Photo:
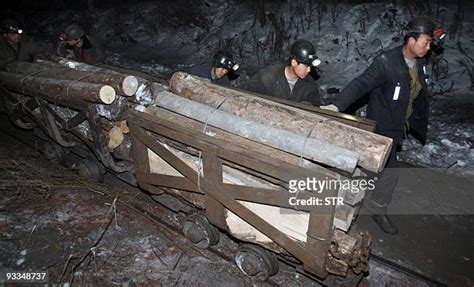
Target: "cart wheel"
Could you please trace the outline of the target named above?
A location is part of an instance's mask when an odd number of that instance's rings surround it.
[[[257,281],[261,282],[265,281],[270,277],[274,275],[278,272],[278,262],[276,256],[271,252],[257,245],[253,244],[241,244],[237,253],[235,257],[235,261],[238,267],[243,273]]]
[[[205,249],[218,243],[219,239],[219,234],[215,227],[210,224],[205,216],[199,213],[193,213],[187,217],[183,224],[183,232],[187,239],[191,241],[195,245],[201,248]]]
[[[102,166],[101,166],[95,161],[87,159],[84,159],[79,163],[78,168],[78,172],[80,176],[87,178],[92,179],[98,182],[103,182],[104,180],[104,174]]]

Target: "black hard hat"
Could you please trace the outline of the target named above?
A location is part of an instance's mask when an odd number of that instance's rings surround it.
[[[291,58],[296,60],[297,61],[306,65],[315,67],[319,65],[321,62],[318,58],[316,54],[314,46],[308,41],[306,40],[297,40],[292,46],[290,52],[290,54]]]
[[[436,28],[436,25],[432,19],[426,16],[418,16],[409,21],[409,22],[406,27],[407,33],[418,33],[427,34],[433,37],[433,33]]]
[[[212,66],[216,68],[224,68],[230,70],[236,71],[238,70],[240,66],[234,61],[231,53],[225,50],[217,50],[214,54],[212,60]]]
[[[64,33],[65,39],[62,39],[66,41],[72,40],[76,40],[81,38],[85,33],[83,29],[79,26],[74,24],[73,25],[69,25],[65,30]]]
[[[4,33],[9,34],[7,33],[16,34],[22,34],[23,32],[23,30],[19,28],[19,24],[16,21],[12,20],[4,20],[3,22],[2,20],[1,27],[2,33]]]

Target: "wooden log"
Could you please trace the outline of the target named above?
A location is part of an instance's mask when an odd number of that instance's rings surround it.
[[[329,273],[338,275],[344,277],[347,275],[349,268],[348,263],[341,259],[337,259],[331,256],[328,256],[326,264],[326,269]]]
[[[167,91],[167,87],[160,83],[156,83],[142,77],[136,76],[138,83],[138,89],[133,97],[128,98],[128,100],[134,103],[143,105],[148,106],[154,104],[156,95],[160,91],[166,89]],[[74,61],[63,58],[57,60],[58,64],[74,69],[81,71],[92,72],[108,73],[115,74],[121,74],[115,70],[107,69],[105,68]]]
[[[138,71],[125,68],[102,63],[95,63],[96,66],[116,72],[124,74],[129,74],[148,81],[153,82],[157,82],[159,83],[167,86],[171,75],[159,73],[160,72],[153,71],[151,74],[149,71],[145,72]]]
[[[270,96],[258,94],[259,97],[265,99],[276,102],[303,110],[311,112],[326,118],[332,119],[336,121],[371,132],[374,132],[376,127],[376,121],[366,118],[361,117],[323,109],[305,102],[296,102],[289,100]]]
[[[124,136],[120,128],[116,126],[113,127],[113,128],[109,130],[108,135],[109,138],[108,145],[109,150],[113,150],[119,146],[123,142],[124,138]]]
[[[207,124],[230,132],[238,135],[270,146],[297,155],[334,167],[351,172],[355,169],[358,159],[358,155],[353,152],[312,138],[308,138],[285,130],[272,127],[259,123],[247,120],[239,117],[187,99],[165,91],[158,94],[156,100],[156,104],[164,108]]]
[[[179,95],[221,110],[225,111],[252,121],[289,131],[301,135],[326,142],[332,145],[353,151],[360,155],[359,165],[371,171],[379,172],[383,169],[392,145],[392,139],[369,132],[305,111],[267,100],[246,92],[215,85],[208,80],[177,71],[170,80],[170,90]]]
[[[108,133],[108,141],[107,145],[110,151],[114,150],[122,144],[124,140],[124,133],[128,133],[129,131],[126,121],[114,122],[107,121],[106,119],[100,118],[99,119],[101,128]],[[129,145],[130,149],[131,145]]]
[[[34,75],[35,77],[67,80],[108,85],[114,88],[117,94],[127,96],[131,96],[135,94],[139,86],[138,80],[135,76],[122,74],[104,73],[100,70],[96,71],[82,71],[70,68],[57,64],[37,63],[21,62],[17,62],[8,66],[7,70],[13,73],[28,75]]]
[[[123,134],[128,134],[130,131],[127,123],[126,120],[121,120],[123,121],[120,121],[116,123],[118,127],[119,127]]]
[[[333,237],[333,241],[336,243],[334,251],[338,256],[347,258],[351,258],[354,254],[356,252],[357,242],[357,238],[354,237],[338,230],[335,230],[334,233]]]
[[[39,96],[44,98],[49,101],[53,101],[58,100],[62,102],[80,103],[87,102],[110,104],[115,100],[116,96],[115,90],[110,86],[106,85],[76,82],[65,80],[58,80],[45,78],[29,77],[24,75],[5,72],[0,72],[0,81],[8,89],[21,94],[26,94],[32,96]]]

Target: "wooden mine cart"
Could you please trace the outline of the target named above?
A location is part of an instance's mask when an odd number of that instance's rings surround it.
[[[208,247],[217,243],[219,237],[212,226],[228,231],[234,237],[251,244],[243,244],[235,258],[238,267],[246,274],[258,280],[264,280],[278,272],[275,254],[296,259],[303,269],[329,285],[336,278],[356,278],[367,270],[367,262],[370,251],[370,238],[368,234],[347,234],[364,192],[355,195],[339,188],[317,192],[299,194],[303,198],[311,198],[322,201],[338,198],[343,199],[344,205],[333,204],[312,206],[294,206],[290,200],[289,186],[293,180],[312,178],[319,181],[348,179],[353,177],[356,164],[376,173],[382,169],[392,143],[389,139],[373,134],[373,122],[331,114],[332,120],[290,107],[240,91],[214,85],[208,81],[183,73],[175,73],[170,81],[170,89],[173,93],[163,91],[157,94],[155,106],[127,112],[127,119],[130,129],[137,181],[142,188],[156,195],[167,193],[180,198],[204,212],[191,214],[183,224],[183,232],[194,243],[203,247]],[[301,154],[286,150],[287,133],[277,127],[293,127],[306,135],[296,146],[304,148]],[[331,145],[320,145],[328,152],[316,151],[316,157],[303,151],[313,137],[323,137]],[[272,141],[273,131],[278,135],[282,135],[283,146]],[[303,157],[310,158],[323,164],[306,161]],[[301,130],[302,126],[310,127],[310,133]],[[328,169],[326,164],[337,169]],[[350,149],[358,151],[345,153]],[[336,160],[327,154],[335,155]],[[353,161],[354,153],[358,158]]]
[[[275,256],[258,246],[262,246],[281,254],[291,255],[301,262],[304,269],[322,279],[326,278],[330,273],[345,277],[349,272],[358,274],[367,271],[367,261],[369,254],[370,238],[365,234],[350,236],[334,228],[335,216],[335,205],[317,207],[298,208],[288,203],[288,182],[293,179],[310,177],[322,180],[329,178],[338,178],[336,174],[321,169],[319,173],[297,165],[294,158],[288,157],[279,151],[257,143],[230,137],[226,139],[208,135],[213,133],[212,129],[203,132],[204,124],[185,118],[156,107],[147,109],[145,112],[129,111],[127,120],[130,127],[137,179],[140,187],[154,194],[170,193],[204,210],[206,217],[192,214],[183,225],[185,235],[193,242],[206,248],[218,242],[218,235],[209,223],[227,231],[238,239],[259,245],[243,245],[236,257],[237,264],[243,272],[260,280],[265,280],[277,272]],[[325,193],[312,195],[322,199],[338,196],[336,189]],[[232,177],[240,179],[237,185]]]
[[[382,169],[392,142],[373,134],[374,122],[321,110],[308,106],[278,100],[280,106],[276,107],[269,101],[240,91],[217,87],[204,80],[181,73],[174,74],[169,88],[179,96],[169,92],[161,85],[137,77],[76,63],[71,71],[52,63],[35,64],[21,63],[11,67],[11,72],[0,72],[2,77],[0,89],[4,110],[13,122],[21,128],[38,130],[53,154],[68,152],[79,154],[84,160],[79,170],[99,178],[106,169],[131,184],[137,183],[140,187],[155,195],[171,194],[201,211],[190,213],[183,225],[183,233],[196,245],[207,248],[219,242],[219,234],[214,227],[225,230],[243,242],[235,258],[237,265],[243,272],[257,280],[265,280],[278,272],[277,255],[292,262],[328,285],[335,279],[358,278],[366,271],[370,248],[370,237],[367,233],[348,232],[364,193],[354,194],[340,188],[330,188],[320,192],[299,193],[297,198],[330,203],[305,206],[291,204],[290,181],[310,178],[321,181],[349,179],[353,178],[356,164],[376,173]],[[343,145],[330,150],[341,162],[321,152],[311,160],[323,160],[323,165],[307,160],[303,156],[277,148],[273,145],[227,131],[212,125],[208,118],[197,120],[164,107],[163,98],[170,96],[171,106],[181,100],[202,102],[228,113],[245,114],[257,122],[267,120],[254,111],[246,110],[249,106],[264,107],[281,122],[297,115],[296,124],[305,123],[313,128],[304,141],[303,149],[310,144],[310,136],[326,136],[325,141]],[[326,117],[336,121],[336,126],[342,132],[331,135],[318,133],[333,129]],[[323,113],[325,117],[315,121],[311,115],[300,114],[301,110]],[[120,141],[116,142],[113,131],[118,130]],[[338,197],[344,200],[342,205],[335,204]],[[237,105],[238,111],[225,110]],[[212,100],[200,96],[211,95]],[[289,108],[281,103],[297,106]],[[326,164],[337,168],[330,170]]]

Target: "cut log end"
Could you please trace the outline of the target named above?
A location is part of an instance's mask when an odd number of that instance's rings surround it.
[[[139,86],[138,79],[134,76],[130,75],[126,77],[125,77],[122,83],[122,90],[125,96],[133,96],[136,92],[138,89],[138,84]]]
[[[105,85],[100,89],[100,93],[99,96],[103,103],[107,104],[111,104],[115,99],[116,97],[116,93],[114,89],[111,86]]]
[[[116,148],[123,142],[124,138],[124,136],[122,130],[118,127],[113,127],[109,132],[109,138],[108,147],[110,150],[114,150]]]

